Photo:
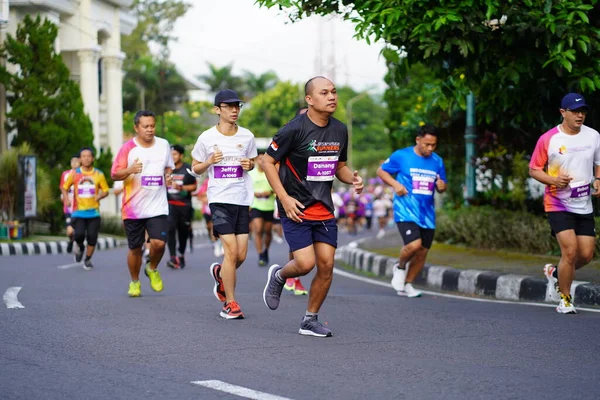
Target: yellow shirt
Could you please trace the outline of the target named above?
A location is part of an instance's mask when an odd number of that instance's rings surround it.
[[[109,188],[103,172],[95,168],[90,171],[84,171],[80,168],[77,168],[74,173],[69,174],[63,186],[64,190],[69,190],[70,186],[74,186],[74,195],[72,207],[73,210],[72,215],[73,218],[92,218],[100,216],[99,209],[100,204],[97,198],[99,191],[108,192]]]

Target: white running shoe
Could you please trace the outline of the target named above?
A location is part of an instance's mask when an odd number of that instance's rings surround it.
[[[377,234],[376,237],[378,239],[380,239],[384,237],[385,233],[386,232],[382,229],[380,229]]]
[[[560,292],[558,286],[558,279],[553,276],[553,273],[556,268],[553,264],[546,264],[543,269],[544,274],[546,277],[548,282],[547,285],[547,297],[550,301],[557,302],[561,300],[560,296]]]
[[[557,312],[563,314],[577,314],[577,312],[574,306],[570,300],[570,295],[569,297],[561,296],[561,299],[556,309]]]
[[[398,291],[397,294],[401,296],[405,296],[411,298],[421,297],[422,293],[414,288],[411,283],[406,283],[404,286],[404,290],[402,291]]]
[[[224,249],[223,245],[219,242],[219,256],[224,256]]]
[[[216,242],[213,242],[213,253],[215,257],[219,257],[220,255],[220,245],[218,241],[214,241]]]
[[[406,271],[398,268],[399,264],[397,262],[393,267],[393,276],[391,282],[392,288],[398,292],[404,290],[406,274]]]
[[[273,232],[272,237],[275,242],[279,244],[283,243],[283,238],[278,234],[275,232]]]

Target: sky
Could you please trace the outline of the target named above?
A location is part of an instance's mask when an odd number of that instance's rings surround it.
[[[357,91],[369,89],[382,92],[385,86],[383,79],[386,72],[385,62],[379,54],[383,44],[368,45],[366,41],[353,38],[354,32],[353,24],[335,17],[314,17],[292,24],[283,12],[276,9],[266,9],[254,4],[254,0],[189,0],[193,7],[176,24],[174,33],[178,41],[171,44],[171,60],[184,75],[191,78],[208,73],[207,61],[219,67],[233,63],[233,72],[237,75],[246,70],[259,74],[272,70],[283,80],[302,83],[316,75],[324,75],[332,79],[337,86],[349,85]]]

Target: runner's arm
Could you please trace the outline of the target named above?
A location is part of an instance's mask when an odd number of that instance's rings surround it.
[[[557,177],[553,177],[549,175],[542,169],[537,169],[529,168],[529,175],[536,180],[546,185],[558,186],[557,185]],[[598,172],[596,170],[596,176],[598,176]]]
[[[276,165],[279,163],[274,158],[267,154],[264,154],[260,162],[260,165],[264,172],[271,187],[277,196],[280,200],[288,196],[287,192],[283,186],[278,173],[278,168]]]
[[[341,162],[341,160],[338,164],[335,176],[342,182],[348,184],[352,184],[353,182],[353,171],[347,166],[346,162]]]

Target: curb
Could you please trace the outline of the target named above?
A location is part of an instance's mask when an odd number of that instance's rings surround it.
[[[68,242],[64,240],[62,241],[34,242],[17,243],[0,243],[0,257],[4,256],[27,255],[62,254],[67,254],[67,248]],[[97,243],[96,250],[102,250],[119,247],[126,246],[128,241],[124,240],[118,240],[111,237],[99,237]],[[200,237],[207,235],[206,229],[194,229],[193,231],[194,237]]]
[[[551,302],[547,293],[547,279],[481,270],[465,270],[442,266],[425,265],[421,274],[414,283],[437,290],[457,292],[470,295],[490,297],[502,300]],[[373,273],[378,276],[391,278],[393,267],[397,262],[396,258],[389,257],[363,250],[358,247],[365,239],[360,239],[338,249],[342,261],[357,270]],[[600,286],[588,282],[574,281],[571,287],[571,292],[575,305],[600,306]]]

